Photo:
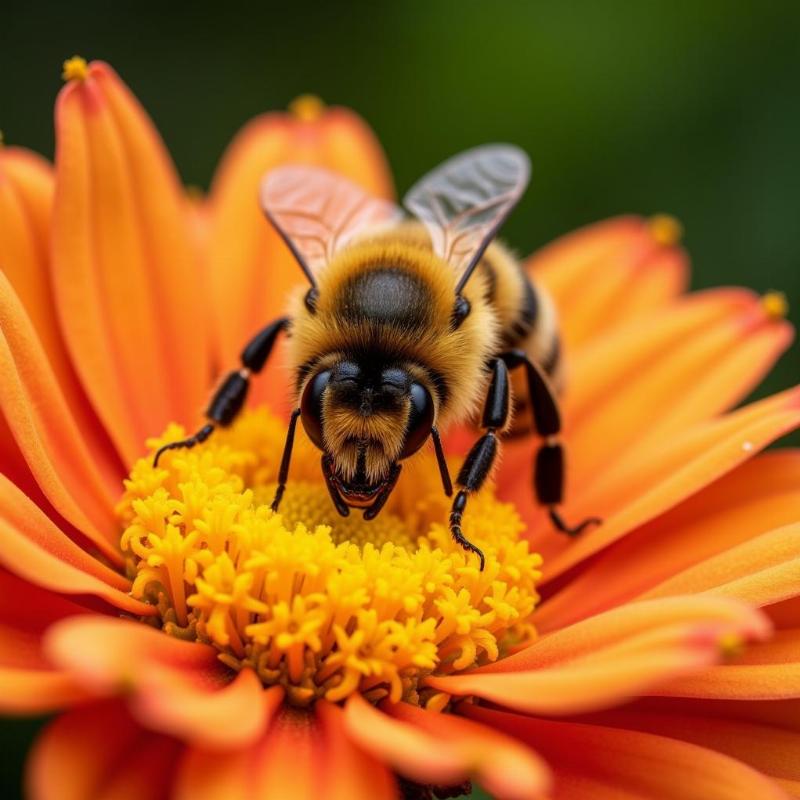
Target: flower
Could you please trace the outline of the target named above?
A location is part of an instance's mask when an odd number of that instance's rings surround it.
[[[192,452],[173,452],[155,469],[147,452],[195,423],[215,372],[232,363],[248,334],[277,314],[300,273],[255,206],[255,186],[263,173],[280,162],[311,161],[345,173],[378,196],[393,193],[383,154],[367,127],[354,114],[303,97],[289,114],[268,114],[250,123],[230,146],[207,199],[185,195],[159,137],[132,94],[107,65],[74,58],[65,63],[66,84],[56,104],[56,167],[14,146],[0,150],[0,397],[3,476],[0,480],[0,706],[8,713],[62,712],[43,733],[30,758],[26,788],[33,798],[142,797],[393,798],[476,781],[497,798],[783,798],[800,794],[800,616],[800,455],[793,450],[759,451],[800,423],[800,392],[796,389],[729,411],[748,394],[792,338],[781,297],[725,288],[686,295],[687,261],[671,218],[620,217],[573,233],[532,256],[528,266],[561,308],[569,380],[564,402],[571,516],[600,513],[605,523],[573,540],[553,534],[531,499],[529,439],[508,442],[495,485],[471,504],[464,525],[488,555],[484,574],[449,539],[428,456],[420,456],[379,520],[369,524],[332,517],[309,445],[301,442],[281,516],[266,509],[283,427],[285,375],[276,363],[256,385],[255,409]],[[449,445],[456,460],[465,435],[454,433]]]

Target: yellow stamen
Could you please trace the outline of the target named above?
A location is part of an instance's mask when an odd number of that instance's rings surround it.
[[[77,55],[64,61],[63,64],[62,77],[64,81],[69,81],[76,80],[80,81],[85,80],[88,75],[88,65],[85,59]]]
[[[434,460],[427,457],[408,465],[406,483],[399,485],[379,518],[367,523],[357,513],[343,519],[335,512],[320,476],[318,454],[305,439],[297,442],[291,480],[278,515],[270,509],[286,425],[263,411],[245,414],[233,428],[219,432],[200,448],[169,453],[155,469],[150,458],[140,459],[132,470],[118,511],[124,526],[121,542],[134,576],[133,595],[157,605],[163,630],[170,635],[203,641],[217,648],[221,660],[233,669],[252,667],[265,685],[281,684],[293,704],[308,705],[321,697],[338,703],[357,690],[372,701],[404,699],[440,711],[450,699],[423,686],[430,673],[445,674],[486,664],[536,634],[529,619],[538,600],[536,590],[541,560],[519,536],[523,527],[515,510],[484,491],[473,499],[464,521],[464,533],[486,553],[486,570],[479,572],[477,559],[453,543],[446,522],[447,510]],[[149,443],[154,447],[183,436],[182,429],[172,425],[163,438]]]
[[[3,147],[5,143],[5,139],[4,134],[2,130],[0,130],[0,148],[2,148]]]
[[[722,657],[726,660],[734,659],[742,653],[744,649],[744,642],[740,634],[734,632],[730,632],[720,636],[718,643]]]
[[[313,122],[319,119],[323,114],[326,107],[324,102],[318,97],[312,94],[304,94],[299,96],[289,103],[288,107],[291,114],[300,120],[306,122]]]
[[[773,290],[765,293],[761,299],[762,308],[769,319],[776,320],[781,320],[787,317],[789,310],[789,304],[786,295],[782,292]]]
[[[683,225],[674,217],[667,214],[655,214],[648,221],[648,225],[651,235],[657,244],[666,247],[676,245],[681,241],[683,234]]]

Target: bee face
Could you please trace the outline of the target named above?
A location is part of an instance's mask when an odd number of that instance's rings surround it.
[[[393,474],[397,462],[415,453],[429,436],[433,424],[434,408],[429,390],[415,379],[409,370],[401,366],[369,366],[378,360],[343,358],[316,372],[306,383],[301,400],[301,419],[310,438],[326,455],[332,465],[331,477],[346,504],[355,507],[368,507]]]

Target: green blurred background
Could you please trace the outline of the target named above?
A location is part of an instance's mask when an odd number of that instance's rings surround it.
[[[693,259],[695,287],[734,283],[787,292],[794,321],[800,321],[800,156],[800,4],[795,2],[622,2],[398,2],[382,4],[257,4],[110,3],[86,0],[78,4],[5,3],[0,16],[0,125],[9,143],[25,144],[49,156],[53,152],[52,108],[63,59],[74,54],[110,60],[141,99],[157,123],[186,182],[207,187],[222,149],[243,121],[264,110],[282,107],[304,91],[356,109],[371,123],[386,148],[401,192],[422,172],[462,148],[496,139],[518,143],[533,156],[533,186],[506,228],[505,237],[524,253],[579,225],[625,211],[670,211],[682,220]],[[16,797],[21,761],[36,725],[14,722],[2,728],[0,796]],[[784,358],[759,394],[798,383],[798,346]]]

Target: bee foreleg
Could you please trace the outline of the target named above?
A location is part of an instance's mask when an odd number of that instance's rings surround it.
[[[535,426],[539,435],[545,440],[537,452],[534,469],[534,486],[538,502],[547,508],[551,520],[556,530],[571,536],[577,536],[589,525],[602,523],[598,517],[587,518],[574,527],[567,524],[560,515],[556,507],[562,503],[565,468],[563,446],[560,441],[561,423],[557,399],[553,388],[543,373],[522,350],[512,350],[500,356],[510,369],[520,366],[525,366],[530,403]]]
[[[323,455],[321,461],[323,475],[331,498],[339,514],[344,517],[348,516],[351,511],[341,496],[333,480],[333,469],[331,457],[327,455]]]
[[[456,480],[459,489],[452,504],[450,516],[450,527],[452,536],[461,547],[477,554],[480,560],[480,570],[484,569],[484,556],[481,550],[467,540],[461,529],[462,518],[466,507],[469,494],[479,490],[491,472],[498,450],[497,432],[506,426],[509,414],[510,394],[508,371],[504,362],[498,358],[490,361],[491,377],[489,389],[483,411],[482,426],[487,431],[473,446],[467,456]]]
[[[244,405],[249,388],[250,377],[262,370],[273,348],[279,333],[288,327],[289,319],[285,317],[275,321],[260,331],[246,346],[241,354],[241,368],[230,372],[221,383],[213,396],[205,413],[209,422],[191,436],[179,441],[169,443],[161,447],[154,456],[154,466],[158,465],[159,460],[163,453],[169,450],[193,447],[209,438],[217,427],[226,427],[234,421]]]
[[[439,433],[436,427],[432,427],[431,432],[431,436],[433,440],[436,457],[444,491],[447,497],[451,497],[453,492],[452,484],[447,463]]]
[[[286,487],[291,459],[297,421],[301,413],[299,408],[293,411],[291,415],[288,428],[278,476],[278,484],[274,498],[271,507],[273,512],[277,512]]]

